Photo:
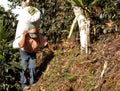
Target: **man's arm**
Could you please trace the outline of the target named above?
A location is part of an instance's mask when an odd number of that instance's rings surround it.
[[[46,46],[50,51],[54,53],[54,50],[52,46],[48,43],[47,42]]]
[[[52,52],[54,53],[54,49],[53,48],[47,41],[44,37],[44,35],[43,37],[40,33],[39,35],[39,39],[40,45],[47,48]]]

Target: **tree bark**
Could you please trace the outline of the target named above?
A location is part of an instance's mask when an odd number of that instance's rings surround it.
[[[72,5],[75,16],[79,16],[78,17],[77,19],[79,28],[80,36],[80,45],[81,53],[87,53],[87,55],[90,51],[89,47],[90,45],[90,21],[88,17],[87,19],[83,13],[81,8],[77,6],[73,6]]]

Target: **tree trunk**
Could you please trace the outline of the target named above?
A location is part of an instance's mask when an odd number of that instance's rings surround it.
[[[90,20],[86,18],[84,14],[82,13],[82,9],[80,7],[74,6],[73,5],[73,9],[75,16],[78,16],[78,20],[77,18],[79,28],[80,36],[80,42],[81,48],[80,46],[81,52],[82,53],[89,53],[90,52],[89,48],[90,44],[90,27],[89,29],[90,25]]]

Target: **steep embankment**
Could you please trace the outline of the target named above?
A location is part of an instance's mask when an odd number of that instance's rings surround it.
[[[101,36],[99,41],[92,44],[92,53],[89,55],[80,55],[79,45],[80,44],[73,39],[73,40],[66,41],[59,45],[57,45],[57,47],[55,56],[52,56],[51,53],[47,50],[41,53],[38,53],[38,57],[37,62],[41,64],[38,65],[37,73],[38,73],[37,77],[38,77],[36,84],[31,89],[31,91],[119,91],[120,89],[120,35],[118,34],[106,34],[108,35],[103,35]]]

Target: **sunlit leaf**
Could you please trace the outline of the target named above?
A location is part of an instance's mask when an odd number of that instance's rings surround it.
[[[80,14],[78,14],[74,19],[72,24],[70,30],[68,37],[69,39],[72,33],[74,28],[74,27]]]
[[[3,60],[1,61],[5,60],[4,55],[3,57],[0,53],[0,60]]]

